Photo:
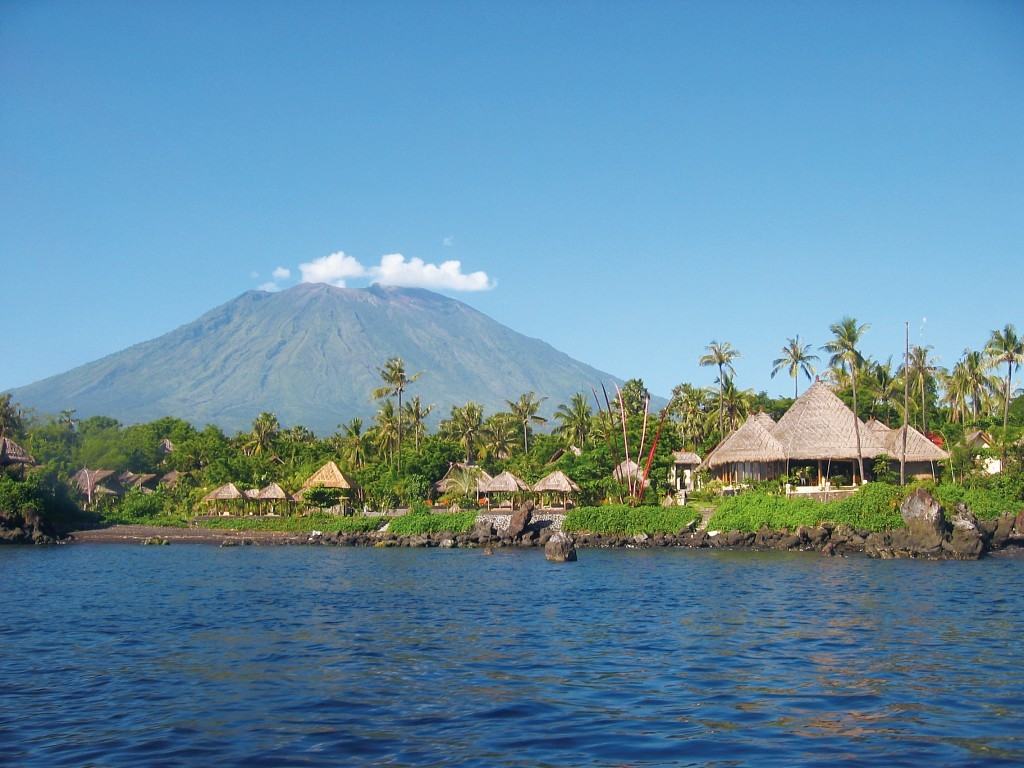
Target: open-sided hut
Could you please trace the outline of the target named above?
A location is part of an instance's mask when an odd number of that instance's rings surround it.
[[[702,462],[701,458],[698,454],[688,451],[673,452],[673,464],[670,482],[676,493],[691,491],[695,489],[696,477],[696,471]]]
[[[786,453],[782,443],[766,428],[764,420],[754,413],[724,440],[704,459],[703,466],[717,479],[730,483],[768,480],[780,475],[785,471]]]
[[[489,505],[495,495],[508,495],[510,498],[510,503],[514,504],[516,495],[521,493],[530,491],[530,487],[523,481],[509,471],[505,471],[482,484],[482,492],[486,495]]]
[[[303,499],[308,491],[318,487],[340,490],[342,498],[338,506],[343,509],[347,503],[353,489],[353,484],[341,471],[334,461],[328,461],[305,481],[297,495]]]
[[[484,486],[494,478],[477,465],[469,464],[462,462],[451,462],[444,476],[434,484],[434,490],[440,495],[445,495],[455,491],[461,493],[467,490],[464,486],[466,477],[475,478],[475,493],[478,500],[484,491]]]
[[[949,454],[926,437],[912,426],[908,426],[890,430],[886,440],[886,453],[889,457],[894,469],[898,469],[904,451],[903,440],[904,430],[906,430],[906,477],[911,478],[935,478],[935,463],[949,459]]]
[[[269,510],[269,514],[278,514],[279,510],[287,506],[289,499],[288,494],[276,483],[272,483],[259,490],[258,498],[262,511]]]
[[[0,467],[16,465],[25,466],[36,464],[34,458],[23,448],[14,441],[6,437],[0,437]]]
[[[612,474],[613,478],[618,482],[623,483],[640,482],[643,478],[643,470],[637,462],[630,459],[621,462],[613,469]],[[645,489],[649,484],[649,480],[644,483]]]
[[[227,483],[215,489],[202,498],[202,502],[211,504],[214,511],[222,515],[230,515],[232,511],[238,511],[245,497],[233,483]]]
[[[121,496],[123,489],[118,482],[115,471],[103,469],[93,470],[82,467],[71,479],[72,486],[86,499],[86,503],[90,506],[101,497]]]
[[[555,470],[536,483],[532,490],[543,498],[544,494],[551,494],[560,495],[562,500],[562,508],[567,509],[569,497],[580,493],[579,486],[560,470]]]

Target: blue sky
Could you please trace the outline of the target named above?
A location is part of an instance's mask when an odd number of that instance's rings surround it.
[[[0,6],[0,276],[7,329],[0,336],[0,389],[25,384],[170,330],[288,268],[292,285],[305,265],[341,251],[359,262],[358,286],[381,274],[381,256],[398,253],[429,265],[458,259],[462,275],[482,271],[489,290],[450,293],[501,321],[620,377],[639,376],[662,395],[682,380],[710,385],[714,374],[695,365],[709,339],[728,340],[742,351],[738,385],[787,394],[790,380],[769,378],[770,362],[788,335],[823,343],[829,324],[847,313],[871,324],[865,350],[879,356],[900,355],[904,319],[912,323],[912,342],[932,344],[946,365],[1007,321],[1024,326],[1024,4],[1017,2],[935,2],[642,3],[8,2]]]

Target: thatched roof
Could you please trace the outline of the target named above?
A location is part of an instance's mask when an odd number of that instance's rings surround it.
[[[972,429],[964,434],[963,440],[964,444],[974,448],[983,448],[992,447],[994,443],[993,437],[983,430],[979,429]]]
[[[763,463],[786,460],[786,454],[783,445],[764,425],[764,421],[756,414],[750,416],[738,429],[733,432],[708,455],[703,463],[703,467],[708,469],[725,464],[743,462],[752,462]]]
[[[699,465],[702,460],[698,454],[688,451],[679,451],[673,453],[674,463],[678,465]]]
[[[242,491],[243,497],[248,500],[258,500],[260,496],[260,489],[254,489],[247,489]]]
[[[286,500],[288,497],[285,491],[276,483],[271,483],[258,492],[258,500]]]
[[[513,493],[530,490],[529,486],[523,481],[509,471],[505,471],[486,482],[481,484],[481,491],[488,493],[500,492]]]
[[[118,481],[125,487],[128,488],[145,489],[150,486],[158,475],[145,473],[137,474],[130,471],[122,472],[118,477]]]
[[[890,435],[893,430],[882,422],[874,418],[870,418],[865,424],[865,427],[884,443],[887,441]]]
[[[816,382],[793,403],[771,432],[783,447],[785,458],[800,460],[831,459],[853,459],[857,457],[857,446],[853,412],[823,382]],[[862,457],[872,458],[885,451],[885,444],[858,419]]]
[[[99,494],[115,495],[119,492],[119,488],[107,487],[104,483],[112,480],[116,483],[115,471],[102,469],[96,470],[90,470],[86,468],[82,468],[71,478],[71,482],[83,495],[88,496]]]
[[[536,492],[545,492],[576,493],[580,492],[579,486],[560,470],[556,470],[551,473],[536,483],[532,489]]]
[[[174,444],[169,438],[164,438],[159,441],[158,447],[159,451],[165,455],[174,452],[175,448]]]
[[[771,432],[775,428],[776,424],[772,417],[763,411],[760,411],[752,416],[765,428]]]
[[[35,464],[35,460],[26,450],[9,438],[3,436],[0,440],[0,466],[5,466],[15,464],[19,464],[28,465]]]
[[[437,482],[434,487],[442,494],[449,492],[449,481],[454,473],[469,473],[477,478],[477,492],[485,492],[484,486],[493,479],[490,475],[479,466],[467,464],[463,462],[452,462],[442,479]]]
[[[613,469],[612,474],[616,480],[622,480],[642,475],[642,468],[634,461],[630,459],[621,462]]]
[[[162,476],[157,484],[170,488],[174,488],[185,474],[175,470],[171,470]]]
[[[303,491],[319,486],[327,488],[335,488],[348,490],[352,488],[352,484],[345,476],[338,467],[335,462],[329,461],[306,480],[302,487]]]
[[[243,495],[233,483],[227,483],[212,491],[203,497],[202,501],[239,500],[243,498]]]
[[[949,458],[949,454],[944,450],[936,445],[914,427],[910,426],[891,431],[886,444],[886,453],[897,460],[901,460],[903,448],[902,444],[904,429],[907,429],[906,462],[920,462],[941,461]]]

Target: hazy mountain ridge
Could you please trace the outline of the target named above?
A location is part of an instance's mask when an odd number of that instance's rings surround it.
[[[521,335],[461,302],[425,290],[393,288],[342,289],[320,284],[303,284],[277,294],[251,290],[171,332],[63,373],[12,391],[16,401],[46,413],[74,407],[80,416],[109,415],[131,424],[173,414],[198,424],[215,423],[229,430],[246,428],[259,411],[273,410],[285,425],[302,424],[324,434],[352,416],[371,417],[378,407],[369,394],[379,383],[378,370],[388,357],[402,356],[410,373],[425,372],[409,391],[445,415],[451,406],[475,399],[490,412],[504,407],[505,401],[529,390],[549,398],[542,411],[549,414],[574,393],[617,378],[575,360],[542,341]]]

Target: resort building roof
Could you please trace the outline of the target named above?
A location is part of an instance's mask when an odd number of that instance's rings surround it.
[[[5,466],[15,464],[30,465],[35,463],[34,459],[26,450],[9,438],[5,437],[0,437],[0,466]]]
[[[202,501],[241,500],[244,496],[233,483],[228,483],[215,489],[203,497]]]
[[[853,411],[821,381],[815,383],[799,397],[777,423],[772,433],[783,446],[785,458],[799,460],[836,459],[855,459],[858,454]],[[866,458],[873,458],[885,451],[884,443],[858,419],[860,437],[861,455]]]
[[[755,414],[748,417],[746,421],[715,448],[704,460],[704,467],[711,468],[724,464],[747,462],[767,463],[786,460],[786,454],[783,445],[764,425],[764,420]]]
[[[505,471],[481,485],[481,491],[488,493],[494,493],[498,492],[513,493],[530,490],[529,486],[523,481],[509,471]]]
[[[906,462],[918,462],[941,461],[949,458],[948,452],[936,445],[923,434],[910,425],[890,431],[886,444],[886,453],[897,460],[901,459],[903,450],[902,440],[905,428],[907,433]]]
[[[348,490],[352,488],[352,484],[333,461],[330,461],[325,464],[306,480],[301,489],[306,490],[316,486],[321,486],[327,488],[336,488]]]
[[[534,485],[533,490],[538,493],[543,492],[574,493],[580,492],[579,486],[560,470],[555,470],[543,478]]]

